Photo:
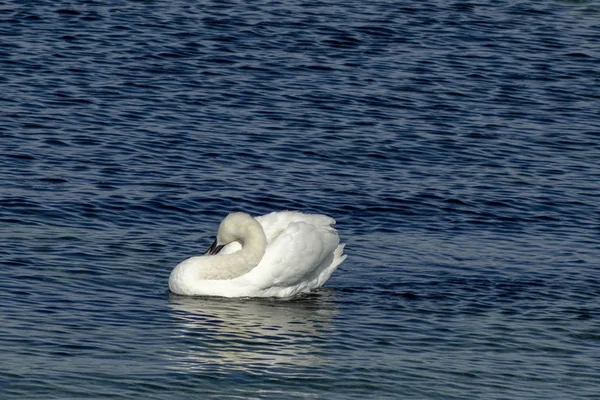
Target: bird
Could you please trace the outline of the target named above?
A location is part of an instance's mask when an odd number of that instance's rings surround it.
[[[254,218],[245,212],[234,212],[227,215],[220,223],[215,241],[202,256],[193,256],[176,265],[170,275],[168,283],[171,292],[178,295],[195,296],[247,297],[289,297],[321,287],[338,267],[347,257],[343,252],[345,244],[341,244],[337,231],[333,226],[336,220],[325,215],[304,213],[296,211],[279,211]]]

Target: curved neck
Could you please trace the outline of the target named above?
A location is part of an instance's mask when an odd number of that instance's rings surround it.
[[[254,222],[245,226],[238,240],[239,240],[243,248],[238,252],[243,258],[250,267],[250,269],[257,265],[262,259],[266,250],[266,237],[262,228],[256,220],[252,220]]]
[[[204,279],[234,279],[247,273],[260,263],[266,251],[266,236],[261,226],[256,220],[252,220],[237,230],[235,236],[242,246],[241,250],[231,254],[210,256],[212,258],[211,262],[212,266],[209,276],[205,276]]]

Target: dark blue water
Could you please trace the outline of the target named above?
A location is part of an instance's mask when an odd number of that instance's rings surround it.
[[[596,1],[369,1],[111,1],[0,1],[0,387],[2,399],[193,399],[600,399],[600,4]],[[183,259],[202,253],[212,240],[219,222],[229,211],[242,210],[258,215],[283,208],[322,213],[335,217],[349,257],[321,291],[290,300],[185,298],[170,295],[166,284],[172,267]]]

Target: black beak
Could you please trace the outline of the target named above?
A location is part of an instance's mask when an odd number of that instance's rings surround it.
[[[223,245],[219,245],[217,244],[217,240],[215,240],[208,249],[205,253],[205,255],[213,255],[218,254],[220,250],[225,246]]]

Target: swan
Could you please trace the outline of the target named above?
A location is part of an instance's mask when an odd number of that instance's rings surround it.
[[[216,239],[203,256],[194,256],[179,263],[172,271],[169,278],[169,290],[175,294],[194,296],[251,297],[290,297],[322,286],[347,256],[343,254],[344,244],[339,244],[339,236],[333,227],[335,220],[325,215],[307,214],[295,211],[272,212],[255,218],[246,213],[236,212],[227,215],[219,225]]]

